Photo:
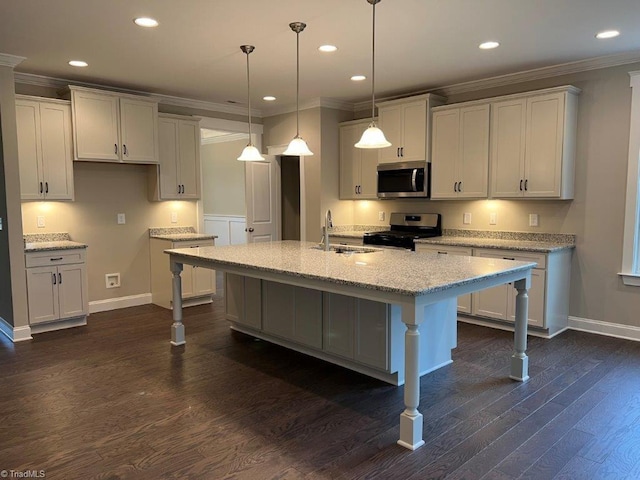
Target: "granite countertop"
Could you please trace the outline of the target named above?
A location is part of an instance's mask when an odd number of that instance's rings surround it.
[[[149,234],[150,238],[154,238],[178,242],[180,241],[203,240],[219,238],[217,235],[196,233],[195,228],[190,226],[191,227],[169,227],[149,228]]]
[[[415,244],[457,246],[481,248],[504,249],[544,253],[548,253],[561,250],[575,248],[575,235],[567,234],[534,233],[520,232],[506,232],[459,230],[447,230],[442,237],[437,237],[415,240]]]
[[[332,282],[338,284],[349,285],[413,296],[419,296],[467,284],[482,278],[496,277],[502,274],[526,270],[534,267],[536,263],[477,257],[422,255],[409,250],[379,249],[372,253],[338,253],[316,249],[317,245],[311,242],[281,241],[229,246],[165,250],[165,253],[173,253],[186,258],[194,258],[210,262],[214,266],[238,266],[246,268]]]
[[[351,238],[362,239],[366,232],[371,232],[388,230],[389,226],[361,225],[342,225],[338,226],[335,226],[329,230],[330,237],[341,238]]]
[[[79,242],[71,241],[69,233],[46,233],[44,234],[27,234],[23,235],[24,241],[24,249],[25,253],[29,252],[48,251],[71,249],[76,249],[87,248],[87,245]]]

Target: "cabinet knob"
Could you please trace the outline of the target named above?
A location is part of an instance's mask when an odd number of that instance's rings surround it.
[[[254,232],[254,228],[253,227],[249,227],[248,230],[249,233]]]

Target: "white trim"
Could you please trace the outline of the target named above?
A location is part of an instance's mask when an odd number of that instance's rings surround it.
[[[640,341],[640,327],[618,324],[596,320],[589,319],[571,316],[569,316],[569,329],[619,338],[636,341]]]
[[[301,103],[299,109],[301,111],[320,107],[346,111],[351,112],[355,112],[355,104],[353,103],[330,98],[321,97],[317,97]],[[283,114],[296,112],[296,105],[284,105],[282,106],[275,106],[265,109],[265,116],[273,116]],[[371,103],[369,100],[369,108]]]
[[[640,275],[636,274],[622,273],[617,274],[622,278],[623,283],[628,286],[640,286]]]
[[[248,133],[231,133],[230,134],[208,137],[201,137],[201,145],[224,143],[233,141],[242,140],[246,141],[248,138]]]
[[[18,342],[32,339],[30,326],[16,327],[12,326],[2,318],[0,316],[0,333],[4,334],[8,338],[14,343]]]
[[[152,303],[152,294],[150,293],[133,295],[89,302],[89,309],[90,313],[95,313],[129,307],[145,305]]]
[[[13,68],[18,65],[26,59],[26,57],[17,56],[13,55],[0,53],[0,66],[7,66]],[[14,77],[15,79],[15,74]]]
[[[640,286],[640,282],[632,277],[639,275],[640,240],[637,233],[640,229],[640,204],[638,197],[640,192],[639,183],[640,153],[640,72],[630,72],[630,86],[632,90],[630,126],[626,194],[622,264],[621,273],[625,285]]]
[[[249,131],[247,122],[235,121],[203,116],[200,121],[200,128],[227,131],[234,133],[243,133],[248,134]],[[255,135],[261,135],[263,132],[263,124],[252,124],[252,133]]]
[[[230,114],[243,115],[247,115],[247,108],[233,105],[159,94],[151,94],[148,92],[130,89],[121,88],[100,84],[44,76],[32,74],[16,72],[14,78],[16,83],[58,89],[67,89],[70,85],[88,88],[94,88],[120,93],[136,95],[142,95],[149,99],[157,101],[159,104],[177,106]],[[252,116],[262,117],[262,111],[252,109]]]
[[[37,334],[50,331],[53,331],[83,326],[87,324],[87,319],[86,315],[81,317],[78,317],[61,321],[46,323],[38,324],[31,326],[31,330],[33,334]]]

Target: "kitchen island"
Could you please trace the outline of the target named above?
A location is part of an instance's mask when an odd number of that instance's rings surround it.
[[[404,336],[404,393],[405,409],[400,416],[400,445],[413,450],[424,444],[422,437],[423,419],[419,412],[420,350],[420,325],[424,323],[428,335],[439,333],[428,328],[439,321],[431,316],[447,310],[457,296],[502,284],[513,282],[517,291],[514,351],[511,357],[511,378],[520,381],[528,380],[528,359],[526,355],[526,324],[528,305],[527,291],[530,285],[533,263],[487,258],[420,255],[410,251],[386,249],[364,249],[367,253],[325,251],[308,242],[283,241],[231,246],[168,250],[173,278],[173,324],[171,330],[171,344],[179,345],[185,344],[185,330],[182,322],[181,281],[180,275],[184,264],[215,269],[243,277],[280,284],[297,286],[314,291],[395,305],[400,310],[401,320],[406,328]]]

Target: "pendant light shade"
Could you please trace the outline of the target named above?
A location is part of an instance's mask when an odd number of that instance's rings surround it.
[[[289,24],[290,28],[296,33],[296,45],[297,43],[296,51],[297,53],[296,68],[296,135],[283,153],[284,155],[295,156],[312,156],[313,154],[309,149],[306,143],[299,133],[299,35],[305,28],[307,24],[300,22],[294,22]]]
[[[243,150],[241,155],[236,159],[240,161],[262,161],[264,158],[256,147],[252,143],[252,134],[250,92],[249,58],[249,54],[254,51],[255,47],[251,45],[242,45],[241,48],[242,52],[246,54],[247,64],[247,78],[248,100],[248,112],[249,134],[249,143]]]
[[[375,121],[375,6],[382,0],[367,0],[373,7],[372,50],[372,109],[371,122],[369,126],[363,134],[359,142],[355,144],[355,147],[360,148],[367,148],[371,149],[388,147],[392,144],[387,141],[382,130],[377,127]]]

